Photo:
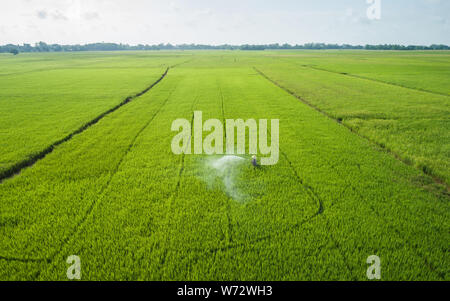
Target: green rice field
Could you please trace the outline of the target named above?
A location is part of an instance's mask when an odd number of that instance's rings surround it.
[[[375,255],[381,259],[381,280],[450,280],[450,53],[446,51],[300,51],[177,51],[61,53],[0,55],[0,280],[67,280],[68,257],[75,254],[81,259],[81,280],[367,280],[368,256]],[[202,111],[204,120],[279,119],[279,160],[277,165],[253,167],[248,153],[230,161],[225,155],[173,154],[171,144],[176,132],[171,130],[172,121],[182,118],[192,121],[196,111]]]

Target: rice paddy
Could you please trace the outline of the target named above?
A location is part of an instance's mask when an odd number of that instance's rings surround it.
[[[448,186],[450,181],[450,53],[443,51],[416,52],[366,51],[169,51],[149,52],[80,53],[0,55],[0,238],[0,280],[67,280],[67,257],[77,254],[81,261],[82,280],[366,280],[367,258],[373,254],[381,258],[382,280],[450,280],[450,211]],[[193,120],[199,110],[205,120],[279,120],[279,159],[276,165],[252,166],[250,154],[173,154],[171,146],[175,133],[171,128],[173,121],[179,119]],[[266,156],[257,148],[258,160]],[[203,131],[203,140],[211,132]]]

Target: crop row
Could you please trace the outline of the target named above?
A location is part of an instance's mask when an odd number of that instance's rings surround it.
[[[281,89],[255,71],[250,64],[256,62],[265,73],[286,75],[269,64],[263,66],[263,59],[238,56],[245,61],[240,68],[232,56],[205,56],[172,69],[166,78],[151,91],[104,118],[81,134],[56,148],[53,152],[19,175],[0,184],[0,279],[66,280],[67,256],[74,254],[80,256],[83,280],[366,280],[367,256],[376,255],[382,259],[382,280],[449,280],[448,246],[450,241],[448,196],[441,190],[432,186],[433,180],[418,170],[397,160],[384,150],[351,132],[344,126],[324,116]],[[248,155],[220,170],[215,163],[223,156],[174,155],[171,149],[172,121],[181,118],[192,120],[194,111],[203,111],[203,119],[280,119],[280,159],[278,165],[253,168]],[[317,81],[302,82],[311,91],[317,88]]]
[[[383,279],[448,279],[448,205],[445,196],[425,190],[410,180],[425,176],[415,169],[396,160],[340,125],[324,117],[271,83],[249,68],[218,69],[212,70],[181,67],[172,70],[167,79],[156,89],[122,112],[113,115],[52,155],[61,168],[74,167],[68,174],[85,173],[88,169],[83,162],[95,162],[110,169],[103,182],[82,187],[84,202],[75,204],[73,194],[66,200],[76,208],[92,208],[75,229],[36,228],[32,236],[42,238],[27,245],[42,251],[43,242],[57,252],[38,275],[40,279],[64,279],[67,255],[78,254],[82,261],[84,279],[231,280],[365,279],[366,257],[375,254],[382,259]],[[223,174],[214,170],[208,162],[216,157],[174,155],[169,147],[174,133],[169,129],[172,121],[179,118],[191,120],[194,109],[203,111],[205,119],[249,118],[280,119],[280,162],[276,166],[254,169],[248,160]],[[61,225],[67,224],[69,212],[78,220],[80,212],[45,205],[45,194],[28,202],[37,213],[45,207],[48,215],[61,217]],[[49,165],[53,160],[50,156],[38,164],[46,169],[38,171],[38,165],[12,182],[29,180],[52,170]],[[90,140],[88,134],[92,135],[91,149],[85,149],[86,160],[69,160],[73,153],[80,153],[82,146]],[[53,189],[67,185],[59,174],[53,181]],[[105,131],[116,137],[128,136],[125,143],[105,138]],[[62,245],[57,243],[65,231],[71,233]],[[131,120],[128,114],[146,110]],[[233,181],[232,190],[238,194],[230,193],[228,181]]]
[[[450,127],[448,106],[450,102],[450,97],[396,86],[361,78],[357,78],[302,66],[302,60],[292,60],[275,63],[260,63],[258,68],[272,80],[294,93],[358,133],[377,143],[403,160],[421,170],[426,174],[437,177],[448,186],[449,181],[450,157],[448,150]],[[448,189],[444,183],[443,189]]]
[[[102,192],[108,187],[109,183],[140,132],[150,124],[154,116],[163,107],[170,92],[175,89],[175,85],[167,85],[163,81],[151,91],[154,97],[150,100],[140,97],[101,120],[96,124],[67,142],[55,148],[55,150],[30,168],[24,170],[17,176],[3,182],[0,192],[1,205],[0,218],[2,226],[0,230],[2,238],[0,244],[1,258],[5,258],[4,264],[11,265],[15,263],[36,261],[45,264],[52,259],[82,224],[96,207]],[[15,277],[33,277],[37,271],[31,269],[9,275]]]
[[[13,62],[6,61],[2,66],[2,71],[9,72],[0,77],[0,109],[1,113],[0,136],[2,153],[0,155],[0,179],[12,173],[34,157],[38,157],[46,149],[56,142],[60,141],[93,119],[117,105],[129,97],[145,89],[157,80],[168,66],[187,60],[180,57],[162,58],[158,56],[150,56],[145,60],[133,55],[111,56],[100,55],[94,56],[76,56],[72,59],[67,55],[60,57],[56,55],[37,58],[35,54],[18,58]],[[140,68],[135,65],[140,62],[148,68]]]

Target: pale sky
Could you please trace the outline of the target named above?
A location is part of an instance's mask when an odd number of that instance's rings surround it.
[[[376,0],[122,0],[1,0],[0,8],[0,44],[18,44],[42,41],[49,43],[72,44],[98,42],[112,42],[133,44],[186,43],[209,44],[255,44],[278,43],[302,44],[312,42],[360,44],[450,44],[450,0],[381,0],[381,19],[372,21],[367,15],[368,2]]]

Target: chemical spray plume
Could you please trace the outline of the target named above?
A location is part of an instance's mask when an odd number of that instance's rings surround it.
[[[238,201],[242,201],[245,196],[241,193],[237,187],[236,182],[236,178],[239,172],[240,166],[246,162],[244,158],[237,156],[230,155],[226,155],[219,158],[211,158],[206,161],[207,169],[211,172],[207,174],[206,179],[207,182],[210,187],[214,185],[218,179],[221,181],[221,187],[228,196]]]

